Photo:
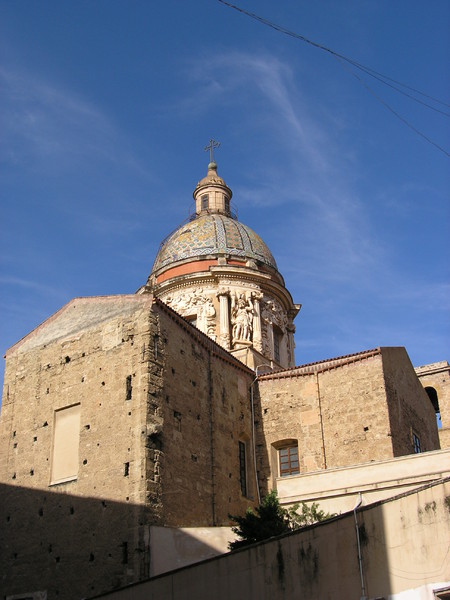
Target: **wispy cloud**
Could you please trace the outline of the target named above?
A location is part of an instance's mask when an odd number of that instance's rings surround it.
[[[113,122],[100,108],[77,93],[24,72],[16,72],[0,69],[0,81],[2,89],[2,160],[11,166],[19,166],[28,170],[50,170],[54,171],[67,168],[74,169],[81,164],[88,165],[91,161],[105,160],[115,164],[120,163],[141,171],[145,171],[130,151],[119,130]]]
[[[56,299],[65,299],[67,296],[67,292],[57,287],[53,287],[34,280],[8,276],[0,276],[0,285],[7,287],[8,286],[12,288],[20,288],[42,294],[48,297],[52,297]]]
[[[316,107],[310,105],[302,94],[291,67],[274,56],[232,52],[212,56],[189,64],[189,75],[196,84],[196,92],[181,104],[185,110],[205,111],[214,106],[219,113],[222,104],[237,111],[244,104],[249,107],[247,128],[253,127],[258,140],[258,128],[264,128],[264,135],[272,138],[274,144],[269,148],[260,148],[256,141],[251,170],[255,173],[247,186],[242,185],[233,191],[243,204],[268,210],[273,209],[288,218],[291,226],[289,239],[284,230],[280,244],[287,263],[292,262],[293,251],[299,255],[299,242],[309,248],[308,260],[315,265],[303,262],[301,268],[316,270],[318,263],[334,279],[351,280],[364,275],[369,267],[382,260],[384,252],[372,234],[364,206],[353,186],[355,164],[350,151],[341,149],[339,140],[333,137],[327,124],[320,121]],[[279,173],[289,173],[289,177],[281,177]],[[276,233],[271,234],[276,243]]]

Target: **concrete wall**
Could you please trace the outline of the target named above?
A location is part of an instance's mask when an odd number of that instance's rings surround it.
[[[207,527],[185,528],[173,528],[153,526],[150,529],[150,575],[155,576],[164,573],[229,552],[228,543],[238,538],[229,527]]]
[[[378,461],[295,476],[277,478],[276,487],[280,503],[286,507],[298,502],[318,503],[320,508],[326,512],[339,514],[352,510],[357,503],[361,492],[364,506],[419,487],[427,483],[450,476],[450,450],[440,450],[419,454],[410,455],[384,461]]]
[[[357,515],[362,554],[363,590],[361,585],[355,524],[353,512],[320,524],[158,577],[146,582],[100,597],[106,600],[192,600],[228,599],[257,600],[318,600],[334,600],[338,598],[361,598],[364,594],[369,598],[434,600],[433,590],[450,585],[450,568],[448,552],[448,542],[450,531],[450,482],[445,480],[399,497],[359,509]]]

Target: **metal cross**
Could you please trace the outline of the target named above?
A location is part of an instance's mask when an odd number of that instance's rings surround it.
[[[213,140],[215,139],[210,139],[209,141],[209,145],[208,145],[204,148],[205,152],[209,150],[210,154],[210,163],[214,163],[214,149],[220,147],[220,142]]]

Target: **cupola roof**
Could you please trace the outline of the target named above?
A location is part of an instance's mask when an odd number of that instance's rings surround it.
[[[275,260],[266,244],[262,240],[254,231],[234,218],[223,214],[212,213],[198,216],[191,221],[183,225],[170,235],[160,248],[151,272],[156,272],[169,264],[190,259],[199,259],[214,256],[225,256],[260,262],[273,268],[278,269]]]
[[[177,263],[200,261],[208,259],[217,259],[236,260],[248,267],[250,262],[253,268],[268,267],[278,272],[274,257],[265,243],[252,229],[238,221],[230,206],[232,191],[218,174],[213,151],[220,144],[210,139],[210,145],[206,148],[211,154],[206,176],[198,182],[193,192],[195,203],[195,213],[189,220],[181,225],[162,242],[152,269],[152,274],[157,276]]]

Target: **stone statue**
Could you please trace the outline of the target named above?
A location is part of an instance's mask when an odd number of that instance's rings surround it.
[[[233,343],[240,341],[252,341],[254,307],[251,296],[247,298],[244,293],[239,294],[235,293],[231,298],[231,313],[232,333]]]

